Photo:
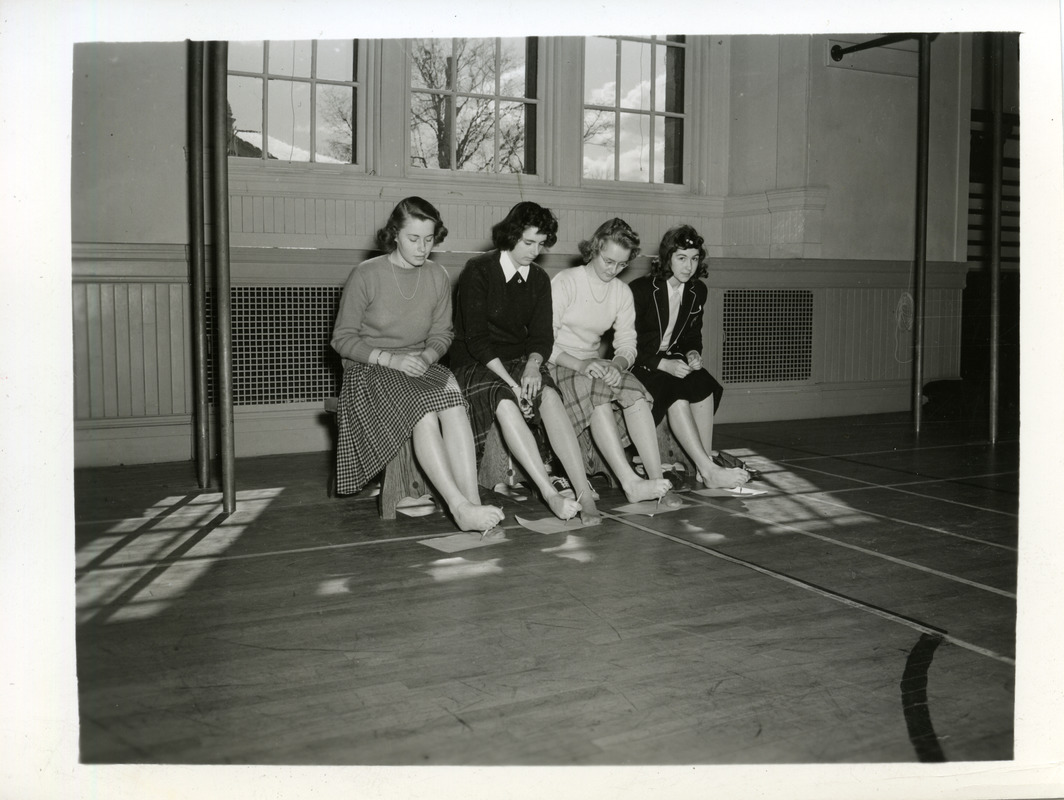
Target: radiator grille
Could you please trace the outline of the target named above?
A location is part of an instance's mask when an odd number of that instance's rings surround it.
[[[723,296],[723,326],[722,381],[728,383],[774,382],[808,380],[811,376],[812,345],[813,296],[810,290],[727,290]]]
[[[339,306],[341,287],[315,286],[231,286],[233,405],[255,405],[297,403],[320,400],[339,394],[342,372],[340,359],[330,346],[331,331]],[[215,402],[217,340],[212,340],[208,368],[209,401]],[[213,332],[215,312],[209,291],[206,305],[208,330]]]

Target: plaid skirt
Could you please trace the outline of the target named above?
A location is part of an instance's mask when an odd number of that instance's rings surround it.
[[[577,435],[589,426],[595,407],[607,403],[612,403],[623,443],[627,444],[626,427],[623,423],[623,416],[619,409],[627,408],[643,398],[652,406],[654,399],[634,375],[622,371],[622,383],[616,387],[611,387],[602,379],[588,377],[562,365],[550,364],[550,370],[559,388],[562,400]]]
[[[456,369],[454,373],[469,405],[469,414],[476,447],[476,457],[478,464],[482,459],[487,439],[495,420],[496,410],[500,401],[504,399],[516,400],[515,394],[498,375],[478,362],[472,362]],[[502,363],[509,375],[519,384],[527,361],[527,356],[521,356]],[[559,389],[544,362],[540,367],[543,388]],[[528,421],[530,427],[542,425],[539,413],[540,393],[533,402],[533,417]]]
[[[352,494],[357,492],[378,474],[398,453],[404,442],[410,438],[416,423],[428,413],[466,404],[453,374],[440,364],[433,364],[423,376],[413,377],[387,367],[353,363],[346,367],[338,403],[337,494]]]

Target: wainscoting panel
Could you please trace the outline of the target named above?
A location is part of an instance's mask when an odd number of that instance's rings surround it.
[[[74,408],[76,420],[98,420],[188,414],[192,407],[189,296],[187,285],[160,283],[110,283],[78,282],[73,285],[74,363]]]
[[[845,262],[804,259],[714,259],[707,282],[710,289],[704,334],[706,363],[727,389],[718,419],[723,422],[905,410],[910,401],[912,335],[906,298],[909,265],[901,262]],[[188,265],[183,245],[75,245],[72,288],[75,439],[75,463],[80,466],[191,459],[192,455],[193,376]],[[234,247],[232,253],[235,416],[237,456],[316,450],[331,446],[331,419],[322,412],[322,399],[338,391],[340,364],[328,344],[340,290],[352,266],[370,253],[359,248]],[[959,376],[963,265],[938,265],[930,275],[927,293],[925,380]],[[376,224],[380,209],[369,203],[325,202],[319,216],[318,202],[301,204],[301,226],[306,230],[312,205],[315,224],[349,237],[352,224]],[[280,222],[279,205],[264,202],[240,218],[254,226]],[[460,235],[487,222],[467,206],[461,215],[455,202],[452,217]],[[454,279],[468,255],[452,247],[437,256]],[[542,259],[550,275],[567,265],[571,257],[560,248]],[[627,281],[647,271],[647,259],[640,259],[623,277]],[[589,221],[582,212],[562,210],[562,219]]]

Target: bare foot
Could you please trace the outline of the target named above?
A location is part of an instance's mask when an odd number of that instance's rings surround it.
[[[580,504],[573,499],[564,496],[559,493],[555,493],[551,496],[545,496],[544,499],[548,506],[555,516],[562,520],[566,520],[570,519],[580,512],[581,508]]]
[[[580,503],[580,517],[581,521],[584,526],[590,526],[599,525],[602,521],[602,517],[596,506],[597,495],[589,492],[581,496]]]
[[[622,487],[629,502],[637,502],[647,500],[656,500],[664,496],[671,488],[671,483],[665,479],[638,479]]]
[[[746,470],[739,468],[722,468],[712,464],[707,472],[700,472],[700,479],[707,488],[723,488],[727,489],[739,487],[748,482],[750,477]]]
[[[453,511],[454,518],[460,529],[464,531],[478,531],[485,532],[496,526],[503,520],[504,516],[502,509],[495,506],[485,505],[475,505],[468,501],[459,504]]]

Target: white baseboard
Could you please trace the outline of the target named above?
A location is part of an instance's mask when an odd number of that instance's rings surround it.
[[[909,409],[911,386],[906,380],[862,383],[816,384],[764,387],[726,387],[720,407],[714,420],[720,424],[736,422],[769,421],[897,412]]]

